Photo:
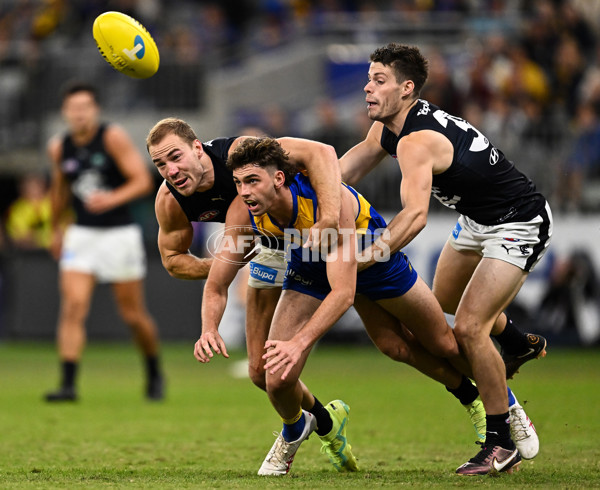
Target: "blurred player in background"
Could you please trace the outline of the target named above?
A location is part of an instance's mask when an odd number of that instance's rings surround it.
[[[454,334],[469,361],[486,410],[487,439],[476,456],[456,470],[460,474],[484,474],[509,470],[521,459],[511,437],[506,382],[524,362],[545,354],[546,340],[541,336],[521,333],[502,312],[513,300],[527,276],[545,253],[552,231],[552,218],[548,204],[529,179],[524,175],[472,125],[419,98],[420,91],[427,79],[428,63],[417,48],[392,43],[375,51],[370,58],[369,81],[365,87],[368,116],[374,121],[366,139],[351,149],[340,159],[344,181],[354,185],[389,154],[398,160],[402,174],[401,193],[403,208],[388,225],[389,239],[376,241],[368,253],[372,254],[380,248],[389,248],[393,252],[405,247],[426,225],[430,196],[436,197],[442,204],[458,211],[461,215],[439,258],[433,282],[433,291],[446,313],[455,314]],[[494,346],[489,334],[494,334],[502,348],[502,355]],[[371,266],[372,262],[366,256],[359,269]],[[534,430],[528,421],[523,420],[523,431]]]
[[[159,363],[159,342],[157,328],[145,305],[143,282],[146,272],[146,263],[141,228],[132,220],[127,204],[151,193],[154,188],[153,180],[140,152],[123,129],[115,125],[101,123],[98,96],[95,87],[84,83],[72,83],[64,92],[62,102],[62,115],[68,126],[68,132],[49,141],[48,152],[53,165],[51,190],[53,231],[52,254],[59,260],[61,301],[57,337],[59,356],[61,361],[62,379],[59,389],[46,395],[47,402],[72,401],[77,399],[76,381],[79,364],[86,341],[85,323],[96,283],[111,283],[120,316],[130,328],[145,358],[147,380],[145,393],[148,399],[159,400],[163,398],[163,379]],[[71,204],[76,217],[63,234],[65,213]]]
[[[164,180],[157,194],[155,208],[159,228],[158,245],[164,267],[174,277],[182,279],[207,279],[213,258],[200,258],[190,253],[189,248],[193,239],[192,222],[224,222],[229,208],[237,193],[231,170],[225,168],[228,157],[247,136],[217,138],[203,143],[199,141],[194,131],[185,121],[174,118],[160,120],[150,131],[146,143],[151,158]],[[246,302],[246,337],[249,376],[254,384],[262,390],[266,389],[263,355],[272,317],[279,297],[287,265],[281,243],[272,240],[259,246],[260,251],[251,259]],[[341,183],[338,158],[332,147],[317,142],[295,138],[278,138],[279,143],[289,152],[292,164],[297,171],[306,171],[322,206],[320,217],[311,229],[311,236],[305,246],[320,245],[320,241],[328,236],[320,231],[338,228],[340,204],[340,191],[331,185]],[[331,461],[338,470],[354,469],[355,461],[338,452],[347,421],[347,413],[340,404],[324,406],[300,381],[302,388],[302,406],[318,423],[317,433],[321,438]],[[226,346],[217,330],[203,330],[201,339],[212,346],[216,352],[228,357]]]

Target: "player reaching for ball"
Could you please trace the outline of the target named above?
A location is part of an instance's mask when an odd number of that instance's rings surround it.
[[[150,400],[163,399],[163,379],[159,365],[159,340],[156,326],[145,305],[143,284],[146,268],[141,229],[133,220],[127,206],[134,200],[150,194],[154,188],[152,177],[140,153],[125,131],[117,126],[100,122],[100,109],[96,88],[86,83],[74,82],[65,89],[62,101],[62,114],[68,126],[67,134],[52,138],[47,146],[52,165],[52,178],[51,191],[53,235],[52,253],[59,260],[60,280],[60,311],[58,323],[57,340],[62,373],[61,388],[46,395],[46,400],[52,402],[77,400],[76,380],[79,363],[85,344],[85,323],[96,282],[111,283],[121,317],[130,328],[145,358],[147,380],[145,393]],[[64,219],[71,217],[67,210],[70,203],[74,209],[74,221],[64,230]]]
[[[150,131],[147,138],[148,152],[164,181],[156,195],[155,210],[159,226],[158,245],[164,267],[174,277],[182,279],[207,279],[213,259],[196,257],[189,252],[193,237],[192,221],[207,222],[224,222],[230,205],[237,194],[231,171],[225,166],[228,157],[247,136],[217,138],[203,143],[199,141],[193,130],[185,121],[174,118],[160,120]],[[249,375],[252,382],[262,390],[266,389],[265,374],[262,357],[272,318],[280,294],[286,267],[283,250],[277,250],[278,242],[271,242],[272,248],[264,247],[251,261],[246,304],[246,337]],[[290,160],[296,171],[305,170],[319,197],[322,210],[320,218],[311,229],[312,236],[306,245],[320,245],[319,238],[326,236],[320,231],[338,228],[340,192],[330,187],[332,182],[341,182],[337,156],[332,147],[317,142],[295,138],[279,138],[279,142],[290,154]],[[302,384],[302,407],[317,424],[316,431],[330,460],[338,471],[357,470],[356,461],[345,439],[349,408],[342,401],[324,405]],[[219,353],[228,358],[226,346],[217,331],[206,331],[202,337]]]

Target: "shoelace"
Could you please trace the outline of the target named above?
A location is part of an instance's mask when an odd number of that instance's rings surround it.
[[[481,447],[480,451],[472,458],[469,461],[470,463],[479,464],[486,462],[486,461],[493,452],[494,446],[489,447],[485,446],[483,442],[477,441],[476,440],[476,444],[480,445]]]
[[[513,435],[514,439],[520,441],[529,437],[527,420],[520,415],[518,410],[513,410],[511,414],[514,418],[515,422],[518,422],[519,428],[513,430]]]
[[[277,439],[275,445],[267,456],[267,461],[276,463],[277,464],[287,464],[283,459],[287,453],[287,447],[285,447],[286,442],[280,434],[276,432],[273,432],[273,435],[277,436]]]

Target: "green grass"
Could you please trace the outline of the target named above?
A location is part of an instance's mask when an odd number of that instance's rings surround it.
[[[458,477],[453,470],[476,453],[475,435],[464,409],[442,387],[410,368],[390,361],[370,347],[319,347],[310,357],[303,379],[323,402],[342,397],[351,407],[349,437],[362,470],[355,474],[338,474],[319,451],[319,439],[315,435],[301,446],[289,476],[263,479],[255,474],[274,439],[271,431],[280,429],[280,422],[264,393],[253,387],[248,379],[231,376],[244,354],[236,351],[228,361],[220,358],[208,365],[199,365],[192,357],[193,343],[165,345],[163,359],[168,378],[168,398],[162,403],[149,403],[143,399],[142,364],[133,346],[90,343],[81,366],[80,401],[74,404],[50,405],[42,401],[43,392],[57,385],[57,360],[52,344],[12,343],[0,344],[0,488],[260,488],[473,487],[600,488],[600,352],[596,350],[570,350],[550,349],[547,358],[527,364],[511,385],[539,431],[542,451],[534,461],[524,461],[519,472],[501,477]]]

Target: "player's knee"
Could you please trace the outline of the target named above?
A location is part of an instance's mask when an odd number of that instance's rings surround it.
[[[248,364],[248,374],[253,384],[261,390],[266,391],[266,378],[264,369],[260,365],[256,365]]]
[[[470,322],[467,322],[460,319],[456,319],[453,330],[455,338],[460,346],[467,346],[472,344],[478,340],[479,334],[479,328],[475,325]]]
[[[387,342],[379,341],[375,344],[381,352],[395,361],[400,362],[407,363],[410,358],[410,350],[407,345],[401,342]]]

